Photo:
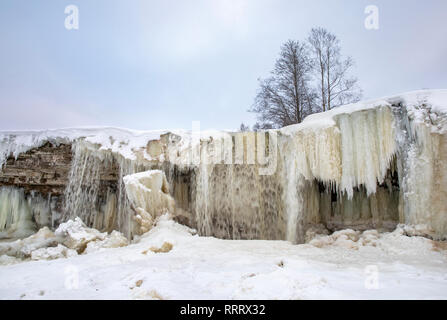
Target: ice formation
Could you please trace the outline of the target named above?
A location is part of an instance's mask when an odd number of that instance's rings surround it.
[[[363,230],[371,228],[391,230],[399,223],[427,226],[426,235],[438,239],[447,238],[446,158],[447,90],[421,91],[388,98],[339,107],[328,112],[309,116],[300,124],[269,132],[273,136],[278,135],[278,160],[276,172],[268,177],[259,175],[256,165],[236,165],[229,166],[200,164],[196,184],[196,213],[197,225],[202,234],[233,238],[287,239],[293,242],[304,242],[306,229],[313,225],[322,223],[332,230],[351,227]],[[213,141],[204,141],[202,153],[213,149]]]
[[[129,244],[127,238],[120,232],[114,231],[109,234],[105,232],[102,233],[95,229],[87,227],[79,217],[60,224],[58,228],[53,232],[47,227],[42,228],[31,236],[13,241],[0,242],[0,264],[5,264],[16,263],[27,259],[36,260],[50,260],[62,258],[67,258],[81,254],[85,254],[108,248],[115,248],[125,246]]]
[[[65,215],[64,220],[72,218],[79,217],[88,224],[99,230],[103,230],[112,231],[115,224],[116,195],[108,191],[105,202],[102,206],[98,197],[100,186],[100,171],[102,167],[113,165],[113,156],[109,153],[100,153],[90,147],[91,146],[82,140],[73,144],[73,158],[67,186],[65,192],[65,204],[64,211]]]
[[[68,221],[59,225],[59,226],[55,231],[55,236],[64,239],[63,243],[66,247],[77,250],[80,254],[84,251],[88,243],[94,241],[103,241],[106,237],[108,233],[102,233],[97,230],[93,228],[89,228],[85,225],[81,219],[77,217],[73,220]]]
[[[76,217],[80,217],[84,221],[90,226],[96,229],[109,232],[113,230],[119,230],[131,238],[135,231],[136,226],[132,217],[129,199],[126,194],[124,180],[125,176],[148,168],[148,164],[140,163],[135,160],[128,159],[117,153],[113,153],[108,150],[102,149],[84,140],[73,143],[73,157],[71,169],[69,175],[69,182],[65,191],[65,197],[64,220],[72,219]],[[108,185],[101,184],[101,179],[113,182]],[[113,176],[113,168],[117,170],[118,177]],[[101,177],[101,174],[109,175],[106,177]],[[117,186],[112,184],[117,180]]]
[[[34,234],[30,236],[23,239],[19,239],[11,242],[0,242],[0,255],[5,255],[22,259],[30,257],[33,251],[43,248],[52,247],[56,246],[59,242],[54,234],[48,227],[44,227]]]
[[[328,224],[361,224],[360,222],[374,219],[374,227],[381,227],[397,217],[389,217],[386,211],[379,211],[377,197],[390,203],[396,204],[394,193],[390,191],[389,195],[377,186],[383,184],[396,154],[396,148],[393,116],[390,103],[380,101],[372,107],[345,106],[326,113],[309,116],[303,123],[267,133],[271,139],[277,135],[277,155],[277,168],[272,175],[261,175],[259,163],[250,164],[248,160],[251,154],[260,154],[258,147],[259,134],[253,139],[247,139],[245,149],[247,161],[243,164],[226,165],[222,163],[214,164],[203,160],[198,167],[196,178],[195,216],[199,231],[203,234],[231,238],[286,239],[293,242],[303,242],[306,225],[324,222]],[[202,156],[205,160],[211,158],[207,154],[216,149],[216,140],[202,142]],[[234,139],[239,140],[242,134],[248,138],[246,133],[236,133]],[[332,203],[332,192],[339,200],[337,204]],[[327,192],[321,192],[319,184],[326,188]],[[342,219],[333,216],[337,210]],[[262,144],[266,149],[275,150],[275,148],[269,148]],[[363,192],[354,192],[360,188]]]
[[[343,230],[337,231],[330,235],[315,235],[307,244],[320,248],[327,246],[334,246],[357,250],[361,246],[376,246],[380,236],[379,232],[376,230],[367,230],[363,232],[357,231],[350,229]]]
[[[165,213],[174,212],[174,200],[169,193],[169,187],[164,172],[160,170],[151,170],[147,171],[125,176],[123,179],[127,196],[137,214],[135,218],[139,225],[141,233],[149,231],[152,226],[155,219]]]
[[[129,244],[129,242],[127,238],[121,233],[115,230],[114,230],[102,240],[100,239],[93,241],[88,242],[86,248],[84,252],[89,253],[100,250],[104,248],[116,248],[125,246]]]
[[[22,190],[8,187],[0,188],[0,238],[22,238],[33,234],[36,230],[36,225],[32,219],[34,210],[38,212],[36,216],[40,217],[44,224],[47,219],[47,208],[42,208],[37,204],[31,205],[32,198],[26,199]]]
[[[77,254],[76,250],[70,249],[64,246],[64,245],[59,244],[55,247],[40,248],[32,252],[31,253],[31,260],[52,260],[62,258],[67,258],[72,257],[77,255]]]
[[[9,236],[23,237],[46,225],[55,229],[59,223],[79,217],[89,226],[104,232],[121,231],[129,239],[150,229],[154,218],[167,211],[205,235],[234,239],[285,239],[299,244],[306,240],[306,232],[319,225],[331,231],[349,228],[359,231],[374,229],[392,230],[399,224],[426,226],[418,232],[435,239],[447,239],[447,89],[416,92],[343,106],[326,112],[309,116],[302,123],[277,130],[253,133],[166,131],[136,131],[110,128],[57,130],[41,132],[0,132],[0,164],[4,164],[6,159],[40,146],[46,141],[71,144],[73,151],[69,180],[65,190],[62,217],[56,219],[49,200],[39,196],[32,196],[12,187],[0,187],[0,231]]]

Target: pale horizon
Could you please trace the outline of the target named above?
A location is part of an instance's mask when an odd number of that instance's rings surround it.
[[[447,89],[447,65],[444,61],[447,51],[447,23],[444,18],[447,7],[446,1],[358,1],[350,0],[337,3],[322,0],[314,3],[306,1],[197,1],[190,5],[173,1],[158,2],[148,1],[48,1],[41,3],[8,0],[0,3],[0,17],[2,49],[0,53],[0,105],[3,112],[0,122],[0,130],[30,130],[73,127],[110,126],[144,130],[181,128],[190,129],[192,121],[200,121],[203,129],[237,129],[242,122],[250,126],[256,122],[255,114],[247,112],[253,102],[258,86],[257,78],[266,78],[272,69],[282,43],[289,39],[304,40],[312,27],[321,26],[336,34],[341,41],[343,54],[352,56],[356,63],[353,71],[363,91],[363,101],[420,89]],[[368,30],[364,27],[365,7],[372,4],[379,8],[380,30]],[[72,4],[79,8],[79,30],[68,30],[64,27],[65,7]]]

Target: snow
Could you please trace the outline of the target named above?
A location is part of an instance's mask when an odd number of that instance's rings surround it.
[[[114,248],[128,245],[128,240],[119,231],[114,231],[110,234],[102,233],[95,229],[87,227],[77,216],[74,220],[70,220],[61,224],[53,233],[48,227],[44,227],[34,234],[26,238],[13,241],[12,240],[0,242],[0,264],[8,264],[17,263],[23,260],[31,259],[34,260],[48,260],[71,257],[83,253],[99,251],[105,248]]]
[[[41,248],[36,250],[31,253],[31,259],[34,260],[50,260],[62,258],[66,258],[74,256],[78,255],[77,254],[76,250],[70,249],[58,243],[57,247],[55,247]]]
[[[5,299],[318,299],[447,299],[447,256],[445,251],[433,250],[433,241],[423,238],[405,236],[401,228],[391,233],[378,234],[374,232],[360,234],[347,230],[338,233],[337,238],[357,243],[356,248],[344,245],[338,240],[339,244],[329,244],[319,248],[311,244],[295,245],[285,241],[239,240],[222,240],[210,237],[199,237],[190,229],[174,222],[166,215],[160,218],[155,228],[137,239],[129,246],[102,250],[66,258],[47,261],[32,261],[0,266],[0,298]],[[165,242],[172,244],[172,249],[156,253],[149,248],[161,248]],[[375,245],[363,244],[355,239],[373,237]],[[1,256],[0,260],[8,260]]]
[[[115,248],[122,247],[128,245],[128,241],[126,237],[121,233],[115,230],[114,230],[107,236],[102,240],[98,240],[92,241],[87,243],[87,246],[85,250],[85,253],[90,253],[96,251],[102,250],[105,248]]]
[[[162,135],[172,133],[181,138],[176,150],[183,155],[186,150],[194,149],[202,139],[216,138],[223,135],[225,131],[209,130],[199,131],[195,132],[190,130],[177,129],[169,130],[136,130],[114,127],[83,127],[78,128],[72,128],[52,129],[36,131],[0,131],[0,168],[11,154],[15,158],[22,153],[41,146],[48,142],[50,142],[56,145],[72,143],[77,140],[82,139],[98,147],[98,151],[108,151],[122,156],[126,159],[137,160],[137,154],[142,151],[145,159],[149,161],[154,160],[146,151],[145,149],[149,141],[159,140]]]
[[[37,131],[0,131],[0,165],[3,165],[9,155],[12,154],[16,159],[19,154],[27,151],[33,148],[39,147],[48,142],[58,145],[64,143],[71,143],[76,140],[82,138],[91,143],[100,145],[100,150],[109,150],[122,155],[123,157],[134,160],[136,157],[134,151],[135,150],[145,147],[148,141],[160,139],[160,135],[167,133],[169,130],[157,130],[143,131],[112,127],[92,127],[90,128],[73,128],[53,129]],[[183,132],[180,130],[172,130],[172,132]]]
[[[70,220],[64,223],[61,223],[55,231],[55,236],[59,237],[64,239],[63,244],[71,249],[74,249],[81,253],[83,251],[84,251],[88,243],[94,241],[102,241],[106,239],[107,233],[102,233],[97,230],[92,228],[88,228],[82,221],[78,216],[74,220]]]
[[[146,171],[137,173],[123,177],[124,183],[129,185],[130,184],[141,184],[142,189],[152,190],[156,190],[158,191],[164,189],[165,193],[168,188],[166,178],[164,174],[161,170],[150,170]]]
[[[405,104],[409,107],[414,107],[419,106],[424,103],[430,106],[432,112],[441,113],[447,114],[447,89],[441,89],[437,90],[421,90],[409,92],[395,97],[388,98],[389,101],[395,100],[402,99]]]
[[[343,230],[337,231],[330,235],[323,235],[315,236],[311,241],[310,239],[309,244],[319,248],[332,245],[334,246],[345,247],[345,248],[358,250],[359,246],[376,246],[379,238],[379,234],[377,230],[368,230],[362,233],[351,229],[347,229]]]
[[[21,258],[19,259],[29,258],[33,252],[42,248],[46,248],[56,246],[59,241],[54,234],[48,227],[44,227],[34,234],[26,238],[13,241],[8,241],[0,242],[0,255],[6,255],[10,257]]]
[[[433,112],[443,113],[447,114],[447,89],[439,89],[435,90],[420,90],[412,91],[396,95],[389,96],[377,99],[373,99],[345,105],[327,111],[309,115],[302,123],[285,127],[280,130],[284,133],[288,133],[309,128],[316,129],[335,125],[335,120],[336,116],[344,114],[351,114],[360,111],[373,109],[379,106],[391,106],[392,103],[401,102],[408,108],[413,108],[424,103],[428,104]]]

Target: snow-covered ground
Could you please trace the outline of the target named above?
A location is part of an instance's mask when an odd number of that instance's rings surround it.
[[[195,235],[192,230],[162,216],[155,228],[126,247],[110,248],[55,260],[29,261],[0,266],[0,298],[5,299],[447,299],[447,252],[443,245],[421,237],[406,237],[401,227],[392,233],[378,234],[374,231],[361,234],[351,231],[342,231],[330,236],[317,236],[310,244],[293,245],[285,241],[255,241],[223,240]]]

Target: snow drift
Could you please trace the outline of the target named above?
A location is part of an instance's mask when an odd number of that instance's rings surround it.
[[[125,247],[101,250],[68,258],[62,257],[56,260],[16,263],[15,258],[6,255],[0,256],[0,264],[11,264],[0,267],[0,297],[6,299],[237,299],[447,299],[447,250],[436,250],[435,241],[424,238],[406,236],[400,227],[391,233],[378,233],[374,230],[362,232],[351,230],[338,232],[331,236],[315,235],[309,238],[312,243],[296,245],[286,241],[269,241],[257,240],[247,241],[227,240],[197,236],[188,228],[168,219],[164,214],[152,229]]]

